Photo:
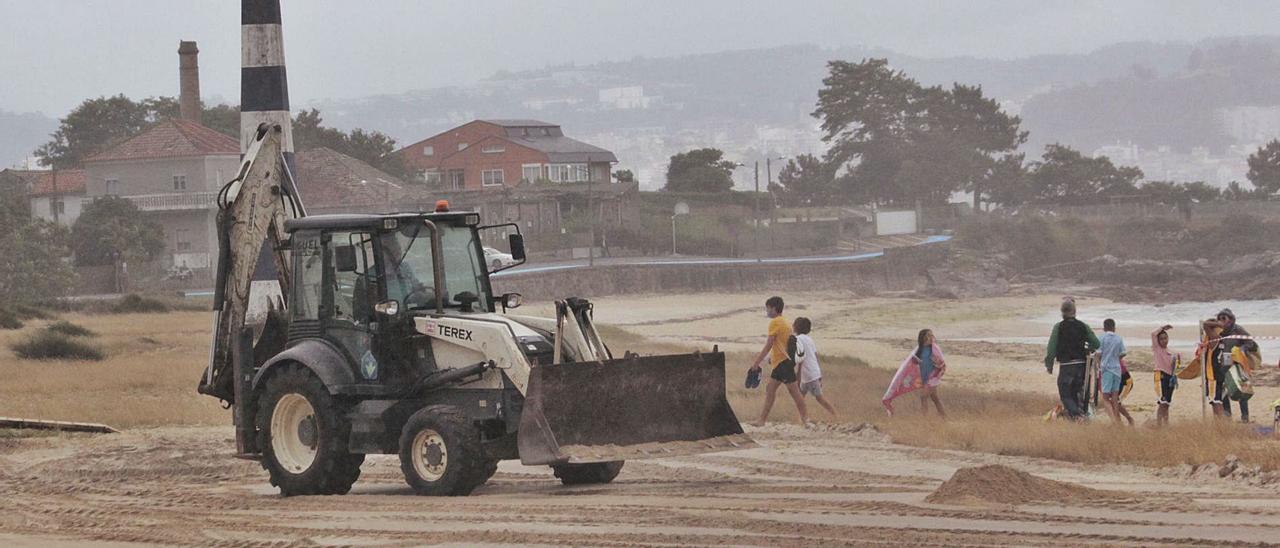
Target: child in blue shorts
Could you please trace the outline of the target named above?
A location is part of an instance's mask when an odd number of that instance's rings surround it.
[[[1101,394],[1107,405],[1108,412],[1116,423],[1120,424],[1122,415],[1132,427],[1135,422],[1121,403],[1120,394],[1123,387],[1122,375],[1123,369],[1120,360],[1128,353],[1123,340],[1116,332],[1116,322],[1112,319],[1105,319],[1104,324],[1104,334],[1099,338],[1100,344],[1099,350],[1101,365]]]

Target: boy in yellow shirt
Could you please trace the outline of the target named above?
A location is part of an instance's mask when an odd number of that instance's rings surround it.
[[[808,421],[805,403],[798,384],[795,363],[788,355],[787,344],[792,335],[792,326],[782,315],[784,304],[782,297],[774,296],[765,301],[766,315],[770,318],[765,345],[749,368],[758,371],[761,363],[767,355],[773,368],[766,386],[765,402],[759,420],[751,424],[758,426],[764,426],[775,400],[779,385],[785,385],[797,407],[801,425],[806,425]]]

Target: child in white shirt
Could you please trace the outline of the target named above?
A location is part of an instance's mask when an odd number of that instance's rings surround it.
[[[818,403],[835,419],[837,415],[835,408],[829,401],[824,398],[822,391],[822,376],[817,356],[816,346],[809,334],[811,330],[811,323],[809,319],[804,317],[798,317],[793,324],[793,331],[795,335],[795,353],[794,360],[799,371],[800,392],[804,395],[813,395]]]

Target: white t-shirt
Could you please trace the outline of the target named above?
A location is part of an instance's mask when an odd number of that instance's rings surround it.
[[[800,381],[802,383],[810,382],[821,378],[821,374],[815,345],[812,339],[806,334],[796,335],[796,362],[799,367]]]

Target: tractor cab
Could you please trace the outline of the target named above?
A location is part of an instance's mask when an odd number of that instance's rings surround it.
[[[441,212],[432,213],[319,215],[290,220],[285,223],[294,274],[288,314],[288,342],[292,344],[307,338],[322,338],[343,351],[350,363],[356,365],[363,383],[403,380],[421,373],[407,340],[415,336],[412,317],[426,315],[465,315],[491,313],[516,301],[511,297],[495,297],[489,279],[490,271],[481,241],[482,231],[495,229],[509,232],[508,244],[518,264],[524,260],[523,241],[516,224],[480,227],[478,212]]]

